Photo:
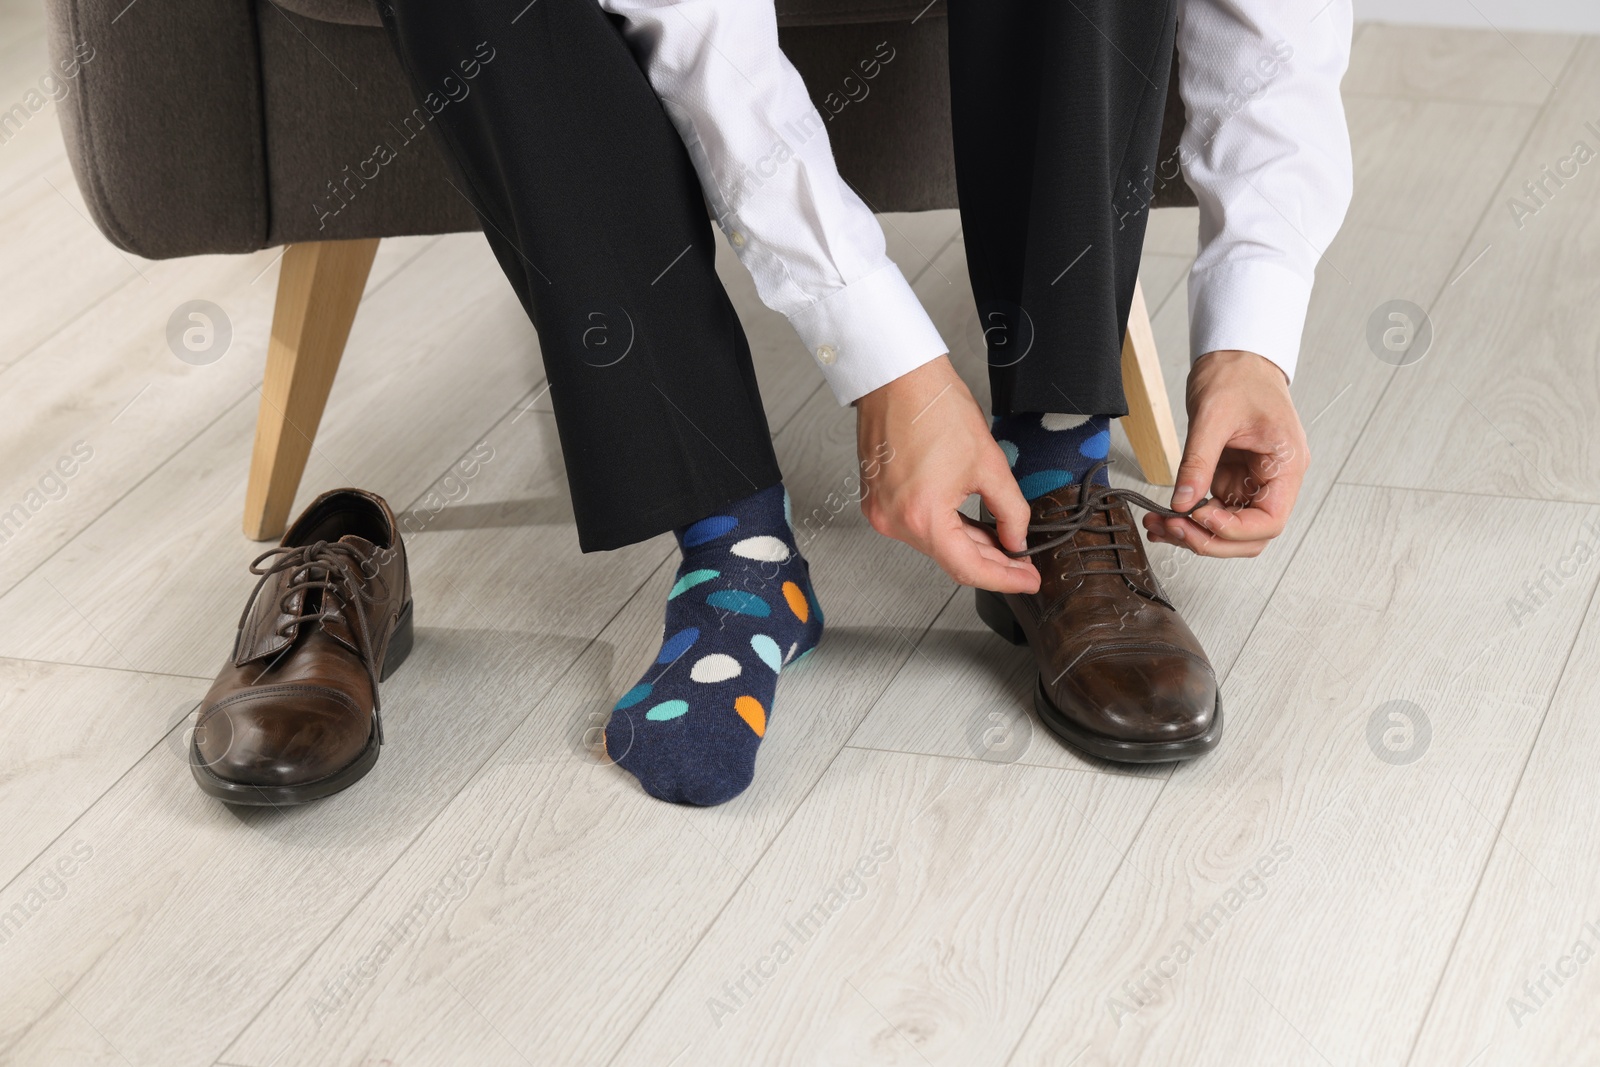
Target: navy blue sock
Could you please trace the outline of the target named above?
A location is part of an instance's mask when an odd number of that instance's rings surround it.
[[[810,583],[808,565],[797,549],[789,521],[787,495],[781,484],[749,496],[704,519],[675,531],[683,557],[667,599],[662,648],[642,679],[617,702],[604,733],[609,757],[635,776],[649,794],[672,803],[718,805],[741,793],[752,780],[757,751],[770,717],[779,671],[806,655],[820,639],[824,622]]]
[[[1081,480],[1091,466],[1109,455],[1111,415],[1088,416],[1033,412],[996,416],[990,430],[1005,454],[1024,496],[1029,501]],[[1103,471],[1097,479],[1104,484],[1107,480]]]

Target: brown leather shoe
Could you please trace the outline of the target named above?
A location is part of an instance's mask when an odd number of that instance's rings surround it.
[[[1137,764],[1184,760],[1208,751],[1220,740],[1222,717],[1217,682],[1203,649],[1158,585],[1127,501],[1169,517],[1192,512],[1174,512],[1134,492],[1093,483],[1106,464],[1102,460],[1078,483],[1033,500],[1027,552],[1006,554],[1034,556],[1043,583],[1037,595],[1005,595],[977,589],[977,610],[984,622],[1013,643],[1031,645],[1040,670],[1034,702],[1042,721],[1068,744],[1101,759]]]
[[[259,556],[250,569],[261,577],[241,617],[233,654],[200,705],[190,752],[191,769],[203,792],[234,804],[282,806],[312,801],[348,787],[374,767],[382,740],[378,688],[408,655],[412,644],[411,592],[404,547],[391,509],[381,497],[358,489],[340,489],[321,494],[289,529],[279,547]]]

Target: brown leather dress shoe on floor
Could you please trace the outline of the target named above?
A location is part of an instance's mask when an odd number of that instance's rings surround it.
[[[374,767],[382,740],[378,687],[401,663],[412,647],[412,604],[405,552],[392,511],[380,496],[356,489],[339,489],[320,495],[286,533],[279,547],[256,558],[250,571],[262,576],[241,617],[233,654],[200,705],[190,752],[191,771],[204,792],[233,804],[284,806],[315,800],[348,787]]]
[[[1207,752],[1221,739],[1222,715],[1216,678],[1200,644],[1163,593],[1152,571],[1127,501],[1169,517],[1180,515],[1131,491],[1093,483],[1106,463],[1100,460],[1081,481],[1033,500],[1027,552],[1006,554],[1033,556],[1042,579],[1039,593],[1025,596],[976,590],[978,613],[986,624],[1015,644],[1030,644],[1040,670],[1034,702],[1042,721],[1068,744],[1101,759],[1135,764],[1184,760]]]

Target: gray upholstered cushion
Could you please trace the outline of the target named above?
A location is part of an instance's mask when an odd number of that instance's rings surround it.
[[[780,25],[793,26],[908,20],[915,18],[931,6],[926,0],[778,0],[777,6]],[[344,25],[381,26],[373,0],[276,0],[286,9],[309,18]]]
[[[105,42],[78,74],[76,90],[59,105],[69,156],[95,222],[118,247],[152,258],[243,251],[289,242],[445,232],[479,228],[475,214],[457,190],[433,132],[407,138],[402,127],[416,105],[382,29],[288,11],[285,2],[355,19],[369,0],[163,0],[126,6],[85,0],[47,0],[54,58],[68,58],[81,41]],[[937,6],[886,0],[780,0],[782,46],[802,73],[823,115],[842,174],[876,211],[920,210],[955,206],[944,20]],[[380,142],[396,153],[373,179],[355,177]],[[1163,160],[1175,145],[1182,115],[1173,93],[1163,138]],[[1180,180],[1155,191],[1154,206],[1193,201]],[[866,79],[861,63],[894,52]]]
[[[331,23],[273,12],[271,0],[258,0],[266,166],[271,200],[267,245],[304,241],[444,232],[481,228],[429,130],[411,138],[404,124],[417,108],[382,30]],[[804,76],[823,115],[830,115],[828,133],[842,172],[868,203],[881,210],[919,210],[955,206],[955,188],[950,136],[944,19],[927,18],[911,23],[794,27],[781,30],[781,45]],[[378,168],[365,164],[380,140],[394,152],[394,160]],[[857,64],[876,55],[893,55],[865,82]],[[361,171],[378,176],[363,181]]]
[[[271,203],[267,245],[305,241],[449,232],[481,228],[472,207],[450,184],[456,180],[448,168],[430,122],[414,121],[421,135],[408,137],[406,122],[418,107],[383,29],[336,24],[273,12],[270,0],[260,0],[258,11],[265,154]],[[380,142],[394,152],[394,158],[380,167],[369,163]]]
[[[268,207],[254,10],[251,0],[170,0],[121,6],[85,0],[47,0],[46,13],[53,65],[84,54],[71,92],[57,105],[62,130],[77,181],[97,225],[116,246],[149,258],[257,250],[266,239]]]
[[[316,20],[345,25],[380,27],[381,21],[372,0],[275,0],[278,4],[290,11]]]

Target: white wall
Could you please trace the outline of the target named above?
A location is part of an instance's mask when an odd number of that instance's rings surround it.
[[[1496,28],[1506,33],[1517,30],[1600,34],[1600,0],[1354,0],[1355,18],[1402,23],[1444,25],[1483,29]]]

